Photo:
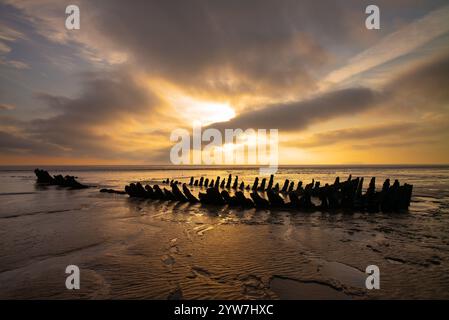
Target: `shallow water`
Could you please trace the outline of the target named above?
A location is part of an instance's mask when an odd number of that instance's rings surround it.
[[[72,174],[78,176],[80,181],[95,186],[85,190],[68,190],[55,187],[37,187],[32,168],[0,168],[0,298],[90,298],[165,299],[170,298],[197,299],[281,298],[286,299],[309,298],[318,299],[415,298],[449,298],[449,167],[443,167],[353,167],[292,167],[280,169],[275,180],[281,184],[286,178],[307,183],[313,179],[332,183],[337,175],[343,180],[350,174],[367,178],[376,175],[378,188],[386,177],[415,185],[412,204],[408,213],[394,214],[307,213],[273,210],[246,210],[134,199],[121,195],[99,193],[100,188],[122,189],[126,183],[139,181],[154,184],[168,178],[187,182],[191,176],[224,177],[231,173],[246,183],[252,183],[259,171],[252,169],[172,170],[140,167],[96,167],[48,168],[52,174]],[[65,288],[65,267],[72,263],[81,268],[81,290],[70,291]],[[364,286],[365,268],[372,263],[380,268],[380,290],[367,290]]]

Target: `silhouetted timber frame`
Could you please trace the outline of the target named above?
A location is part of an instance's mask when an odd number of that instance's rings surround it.
[[[398,212],[408,210],[411,201],[413,185],[407,184],[401,185],[397,179],[392,185],[389,179],[385,179],[381,191],[376,191],[375,182],[375,177],[371,178],[368,188],[363,195],[363,188],[364,178],[354,178],[350,174],[346,181],[341,182],[337,176],[333,184],[321,186],[319,181],[313,180],[303,188],[303,181],[298,181],[296,189],[293,181],[285,180],[281,190],[278,183],[274,185],[274,175],[271,175],[267,187],[265,177],[259,186],[259,177],[256,177],[252,186],[239,183],[236,175],[232,184],[232,174],[229,174],[227,182],[219,176],[215,180],[202,177],[198,181],[191,177],[189,184],[167,179],[163,181],[163,185],[168,185],[171,190],[165,187],[161,188],[157,184],[152,186],[148,185],[143,186],[140,182],[125,186],[125,191],[109,189],[101,189],[100,192],[122,194],[127,194],[131,197],[167,201],[173,201],[195,203],[201,203],[210,205],[262,209],[289,209],[301,211],[335,211],[340,210],[354,212]],[[74,176],[51,175],[45,170],[35,169],[38,184],[53,185],[75,189],[83,189],[89,187],[78,182]],[[190,188],[206,188],[206,193],[198,191],[198,198],[193,195]],[[250,199],[243,194],[245,189],[250,192]],[[320,202],[319,206],[313,202],[312,198],[317,198]],[[229,194],[232,188],[234,191],[234,195]],[[177,186],[182,184],[182,192]]]
[[[59,175],[51,176],[47,171],[36,168],[34,172],[37,178],[37,183],[43,185],[55,185],[68,188],[75,189],[82,189],[90,187],[82,184],[76,180],[76,177],[67,175],[65,176]]]
[[[157,200],[187,202],[221,206],[226,205],[233,207],[268,209],[272,208],[281,209],[289,209],[301,211],[336,211],[365,212],[372,213],[381,211],[386,213],[393,212],[407,211],[410,205],[412,195],[413,185],[407,184],[401,185],[397,179],[391,184],[390,179],[386,179],[381,190],[376,192],[375,177],[371,178],[368,188],[363,195],[363,188],[364,178],[354,178],[350,174],[346,181],[340,182],[340,177],[336,178],[333,184],[321,186],[319,181],[313,180],[303,188],[303,181],[298,181],[296,189],[293,181],[285,180],[281,190],[278,183],[273,187],[275,175],[271,175],[267,188],[265,177],[259,187],[259,178],[255,178],[253,186],[246,186],[246,190],[251,190],[249,199],[242,192],[245,188],[244,181],[239,186],[237,175],[231,188],[232,175],[230,174],[226,183],[219,177],[209,182],[208,178],[200,177],[199,183],[191,176],[189,184],[167,179],[162,183],[171,187],[171,191],[163,187],[163,193],[158,185],[143,187],[141,183],[132,183],[125,187],[125,192],[131,197]],[[203,184],[206,192],[198,191],[198,198],[193,195],[190,188],[203,188]],[[317,198],[321,204],[317,205],[311,199]],[[229,193],[231,189],[235,190],[234,196]],[[177,186],[182,184],[182,192]],[[220,193],[219,189],[223,189]]]

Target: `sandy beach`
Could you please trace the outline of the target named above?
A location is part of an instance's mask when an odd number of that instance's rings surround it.
[[[355,176],[396,178],[414,185],[412,204],[408,213],[389,214],[301,212],[274,210],[239,209],[183,203],[133,199],[125,195],[99,193],[100,188],[122,189],[129,182],[159,183],[166,178],[187,182],[190,176],[226,176],[229,172],[250,183],[259,172],[254,169],[187,170],[166,170],[126,167],[115,168],[73,167],[69,168],[52,168],[52,173],[73,174],[81,181],[95,187],[82,190],[69,190],[54,186],[42,187],[36,185],[32,168],[3,168],[0,172],[1,185],[0,230],[0,299],[73,299],[106,299],[113,298],[136,299],[354,299],[405,298],[434,299],[449,298],[448,254],[449,167],[401,168],[300,167],[280,169],[276,177],[279,181],[286,178],[308,181],[313,177],[328,183],[337,176],[344,177],[350,173]],[[79,266],[81,273],[81,290],[70,291],[65,288],[65,267],[71,264]],[[381,279],[379,290],[366,290],[365,285],[365,267],[373,264],[379,266]]]

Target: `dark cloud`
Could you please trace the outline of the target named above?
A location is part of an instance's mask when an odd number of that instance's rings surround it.
[[[19,154],[17,153],[38,155],[47,154],[55,154],[62,151],[62,149],[48,143],[45,143],[17,135],[6,132],[0,131],[0,150],[4,153],[12,153]]]
[[[0,110],[11,110],[15,109],[15,106],[8,104],[0,104]]]
[[[275,128],[288,131],[297,131],[307,128],[310,124],[359,113],[375,108],[385,107],[391,113],[398,113],[410,108],[417,109],[424,113],[434,110],[446,112],[449,104],[449,54],[445,54],[431,61],[421,65],[401,74],[391,81],[378,92],[368,88],[350,88],[326,93],[312,99],[277,105],[270,105],[257,110],[241,114],[227,122],[213,124],[212,127],[222,130],[226,128],[239,128],[243,129],[250,128]],[[322,135],[321,140],[333,141],[337,139],[350,138],[354,135],[352,129],[345,131],[329,133],[327,137]],[[372,132],[366,131],[366,135],[377,134],[376,129]],[[393,128],[383,130],[396,130]]]
[[[308,100],[277,105],[270,105],[258,110],[241,114],[227,122],[216,123],[210,126],[222,130],[227,128],[234,129],[239,128],[243,129],[252,128],[257,129],[261,128],[268,129],[275,129],[297,131],[304,129],[314,123],[328,120],[342,116],[354,114],[362,112],[377,105],[386,98],[383,95],[367,88],[351,88],[330,92]]]
[[[88,9],[98,13],[92,21],[93,27],[118,50],[124,50],[130,54],[135,63],[153,74],[158,74],[186,87],[193,87],[198,90],[239,91],[254,91],[262,87],[289,88],[293,85],[297,86],[296,90],[307,90],[315,85],[315,71],[329,61],[329,54],[309,32],[310,26],[322,25],[330,32],[343,27],[338,16],[344,15],[342,8],[333,2],[287,1],[241,0],[215,1],[193,0],[195,1],[134,1],[130,4],[126,4],[121,1],[106,1],[87,4]]]
[[[46,102],[58,115],[50,119],[40,120],[36,120],[34,123],[41,127],[47,123],[51,126],[56,126],[60,127],[68,124],[80,126],[86,126],[90,124],[97,124],[115,121],[119,118],[128,115],[132,116],[151,112],[154,107],[157,100],[148,89],[137,83],[128,74],[112,73],[98,74],[89,74],[82,84],[84,88],[82,93],[79,97],[71,98],[55,96],[45,93],[37,93],[36,97]]]
[[[399,105],[404,105],[410,107],[417,107],[422,109],[447,108],[449,101],[449,51],[429,61],[426,62],[412,69],[402,73],[394,79],[386,86],[385,91],[390,92],[394,95]]]
[[[424,4],[414,0],[401,0],[399,4],[384,0],[380,0],[375,3],[382,8],[383,28],[374,34],[365,28],[365,8],[372,2],[356,0],[340,2],[331,0],[317,1],[285,0],[229,0],[223,1],[195,0],[191,1],[175,0],[162,1],[154,0],[134,0],[131,4],[118,0],[107,0],[84,3],[85,10],[89,12],[89,28],[95,29],[108,44],[116,50],[127,52],[135,64],[152,74],[158,74],[185,87],[208,92],[212,90],[229,94],[236,92],[261,93],[267,90],[305,92],[315,88],[317,78],[334,60],[333,50],[337,48],[338,54],[355,54],[367,44],[368,38],[372,42],[378,40],[378,36],[390,33],[395,27],[391,17],[400,16],[404,22],[422,16],[422,10],[411,11],[404,17],[403,10],[407,7],[429,10],[445,3],[439,0]]]
[[[104,159],[109,161],[114,160],[129,161],[160,164],[169,163],[169,148],[164,148],[148,149],[142,148],[126,152],[116,149],[113,143],[109,138],[111,137],[83,133],[79,133],[76,137],[67,139],[67,141],[58,141],[59,145],[37,139],[32,135],[21,135],[0,131],[0,152],[4,155],[48,157],[72,157],[75,159],[89,158]]]
[[[20,136],[14,135],[3,132],[0,142],[0,149],[12,151],[27,150],[34,154],[83,156],[116,157],[123,156],[114,143],[114,138],[120,138],[121,133],[115,131],[116,125],[128,120],[138,121],[143,118],[148,119],[158,103],[157,99],[148,89],[137,84],[127,74],[109,73],[100,77],[96,75],[89,75],[84,84],[84,89],[79,97],[71,98],[56,96],[44,93],[37,93],[36,97],[46,102],[54,111],[56,115],[49,118],[37,119],[27,122],[16,123],[17,127],[24,133]],[[132,154],[126,154],[127,158],[132,158]],[[7,125],[7,121],[2,121],[2,125]]]

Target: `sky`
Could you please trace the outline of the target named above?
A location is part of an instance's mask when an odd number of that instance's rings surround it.
[[[204,127],[221,129],[279,129],[279,164],[448,164],[449,158],[449,4],[443,0],[308,1],[294,0],[226,0],[129,1],[107,0],[86,1],[42,0],[0,0],[0,164],[96,165],[101,164],[170,164],[171,133],[179,128],[191,131],[193,122],[200,122]],[[80,8],[80,30],[65,29],[65,8],[73,3]],[[365,27],[365,8],[372,3],[380,8],[380,30],[370,30]]]

